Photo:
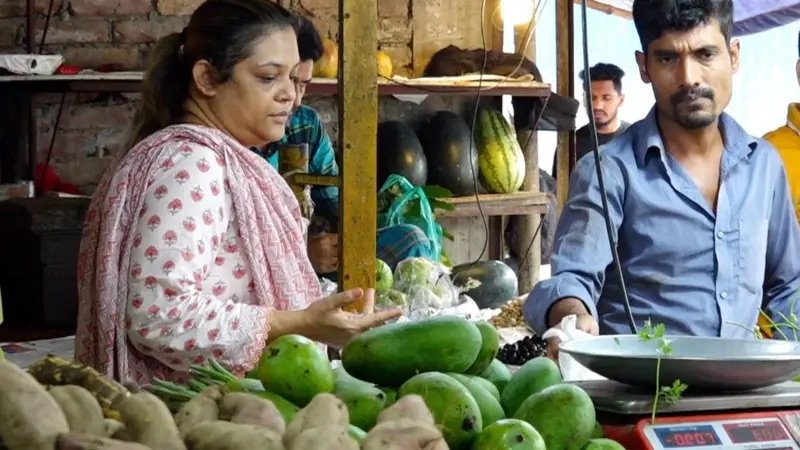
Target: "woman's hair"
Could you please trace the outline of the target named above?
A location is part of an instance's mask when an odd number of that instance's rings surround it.
[[[271,0],[207,0],[193,13],[187,26],[181,33],[174,33],[164,37],[157,42],[150,55],[146,70],[142,91],[142,102],[135,121],[131,142],[132,146],[149,135],[163,128],[176,123],[184,113],[183,106],[189,94],[193,66],[199,60],[206,59],[215,71],[216,80],[221,83],[229,79],[235,65],[250,55],[254,44],[270,32],[282,28],[292,28],[297,21],[289,11]]]

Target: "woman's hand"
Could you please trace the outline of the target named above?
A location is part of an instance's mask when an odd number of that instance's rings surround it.
[[[367,330],[383,324],[387,321],[399,317],[402,313],[401,309],[396,309],[374,312],[375,297],[373,288],[364,290],[358,288],[345,291],[319,300],[313,303],[301,312],[305,317],[305,335],[311,339],[339,348],[343,347],[351,338]],[[363,313],[355,313],[344,311],[342,307],[355,302],[363,297]]]

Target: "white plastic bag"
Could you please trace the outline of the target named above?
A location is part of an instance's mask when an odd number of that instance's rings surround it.
[[[578,362],[571,356],[565,352],[558,352],[559,364],[564,381],[602,380],[606,378],[590,370]],[[590,338],[594,336],[576,328],[577,319],[577,315],[569,315],[564,317],[558,326],[549,329],[542,335],[542,339],[556,338],[560,339],[562,343],[572,340]]]

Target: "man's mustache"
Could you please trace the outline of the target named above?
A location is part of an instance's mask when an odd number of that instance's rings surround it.
[[[692,88],[684,89],[676,93],[671,96],[671,101],[674,106],[680,103],[692,101],[701,98],[705,98],[714,101],[715,97],[715,94],[713,90],[707,87],[696,87]]]

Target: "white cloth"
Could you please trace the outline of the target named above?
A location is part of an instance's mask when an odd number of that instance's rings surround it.
[[[575,360],[572,356],[565,352],[559,352],[558,360],[564,381],[602,380],[606,378],[590,370]],[[592,335],[576,328],[577,315],[568,315],[561,320],[560,324],[547,330],[542,336],[543,339],[555,338],[559,338],[562,344],[573,340],[590,338],[594,337]]]

